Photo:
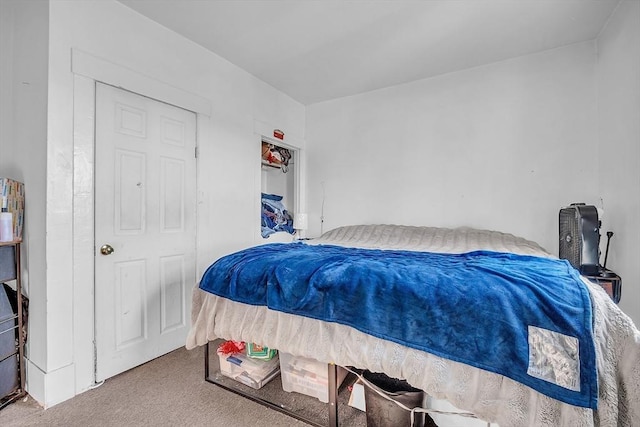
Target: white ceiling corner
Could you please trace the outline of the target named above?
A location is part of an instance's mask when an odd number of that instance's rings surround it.
[[[337,0],[118,0],[123,4],[206,48],[245,70],[305,105],[373,90],[594,39],[595,39],[620,0],[425,0],[421,1]]]

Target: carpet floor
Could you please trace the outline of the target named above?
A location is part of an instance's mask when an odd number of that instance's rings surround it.
[[[83,427],[90,426],[222,426],[227,427],[256,425],[301,427],[307,424],[204,381],[204,356],[201,348],[189,351],[181,348],[166,355],[107,380],[100,386],[45,410],[30,397],[13,403],[0,410],[0,425],[6,427],[37,426]],[[347,425],[366,425],[365,414],[347,406],[347,411],[356,411],[356,420]],[[315,399],[309,398],[323,415],[327,412],[327,405],[322,404]],[[298,393],[288,393],[293,396]]]

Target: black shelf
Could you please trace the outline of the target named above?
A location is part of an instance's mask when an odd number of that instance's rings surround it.
[[[1,283],[8,281],[15,281],[15,314],[4,318],[0,319],[0,332],[5,340],[8,336],[13,341],[11,335],[15,335],[15,342],[10,351],[6,353],[3,345],[0,354],[0,369],[5,376],[1,379],[10,383],[14,381],[10,376],[13,370],[12,366],[15,362],[16,370],[15,386],[10,385],[10,390],[3,390],[4,395],[0,396],[0,409],[12,403],[26,395],[25,384],[25,370],[24,355],[25,339],[24,316],[23,310],[24,306],[22,291],[21,276],[20,242],[0,242],[0,286],[5,286]]]

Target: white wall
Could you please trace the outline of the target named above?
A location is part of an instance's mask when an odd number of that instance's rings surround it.
[[[49,6],[47,1],[4,1],[0,2],[0,73],[0,174],[23,182],[25,186],[25,218],[22,249],[22,284],[27,295],[38,297],[30,299],[28,350],[30,357],[42,364],[46,352],[48,323],[46,311],[45,214],[46,170],[47,101],[48,81],[48,32]]]
[[[351,97],[321,103],[307,107],[308,195],[310,235],[319,234],[321,210],[324,197],[324,231],[339,225],[358,223],[393,223],[450,227],[465,226],[501,230],[534,240],[553,253],[558,251],[558,210],[572,202],[597,203],[597,135],[595,97],[595,51],[593,43],[583,43]]]
[[[198,114],[198,208],[197,277],[218,255],[253,244],[259,231],[260,137],[255,129],[281,129],[293,139],[301,140],[304,130],[304,107],[230,63],[114,1],[109,0],[79,1],[58,0],[49,3],[49,87],[47,143],[47,187],[46,200],[47,248],[46,259],[38,260],[47,265],[46,288],[30,294],[31,301],[44,301],[47,327],[42,347],[29,347],[29,393],[48,407],[87,389],[93,382],[92,323],[93,291],[91,199],[93,164],[91,144],[76,131],[81,127],[83,135],[90,134],[92,112],[92,76],[74,74],[72,60],[80,55],[98,62],[102,61],[132,77],[138,86],[150,87],[152,97],[157,87],[173,90],[209,105],[211,114]]]
[[[631,316],[636,325],[640,325],[640,139],[640,1],[622,1],[597,39],[598,61],[598,77],[597,82],[598,96],[599,154],[600,166],[599,171],[600,191],[604,203],[603,234],[609,229],[615,233],[611,240],[607,267],[612,269],[623,278],[623,294],[620,307]]]
[[[14,17],[13,8],[13,2],[5,1],[7,2],[0,2],[0,171],[5,174],[9,167],[8,163],[13,157],[12,141],[13,137],[13,78],[13,32],[14,28],[13,21]]]
[[[604,209],[602,246],[604,251],[607,229],[615,232],[607,264],[623,277],[623,298],[620,307],[640,324],[640,249],[637,244],[640,239],[640,106],[640,57],[638,1],[623,1],[596,42],[582,43],[347,98],[321,103],[307,107],[308,208],[312,235],[320,234],[320,217],[324,217],[323,231],[341,225],[359,223],[395,223],[452,227],[463,225],[505,231],[536,241],[552,253],[558,252],[558,209],[572,202],[584,202]]]

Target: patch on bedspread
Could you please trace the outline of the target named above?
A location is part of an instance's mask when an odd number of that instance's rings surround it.
[[[529,325],[528,330],[529,356],[529,364],[527,372],[531,376],[545,380],[574,391],[580,391],[580,372],[579,343],[577,338]]]
[[[219,259],[205,273],[200,284],[201,289],[232,300],[254,305],[265,305],[271,309],[350,326],[368,334],[509,377],[555,399],[571,404],[595,409],[597,404],[597,379],[589,293],[577,272],[566,260],[484,251],[456,254],[366,249],[294,243],[263,245],[238,252]]]

